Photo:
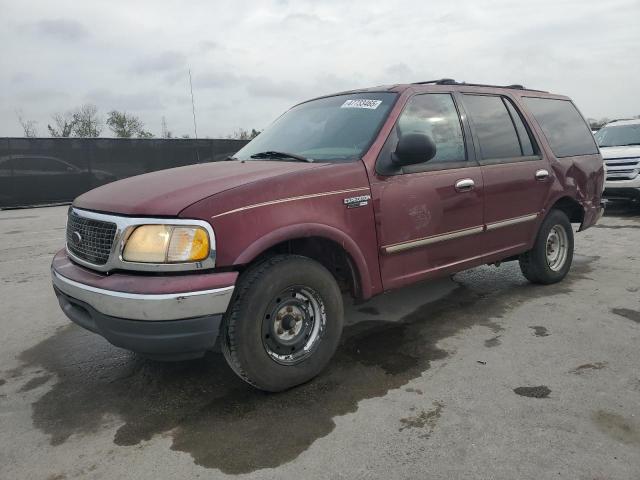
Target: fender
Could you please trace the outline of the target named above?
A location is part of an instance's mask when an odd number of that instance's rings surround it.
[[[341,230],[327,225],[312,223],[305,223],[286,226],[273,231],[252,243],[232,262],[234,265],[250,263],[262,253],[272,247],[284,241],[308,237],[322,237],[341,245],[348,254],[355,265],[363,298],[370,298],[374,293],[372,287],[372,278],[367,262],[361,250],[351,237]]]

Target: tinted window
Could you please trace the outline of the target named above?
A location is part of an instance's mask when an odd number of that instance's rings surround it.
[[[599,153],[594,138],[588,126],[573,104],[567,100],[524,97],[524,101],[533,114],[541,128],[554,154],[558,157],[564,157]]]
[[[464,102],[480,146],[481,155],[482,159],[495,159],[510,158],[522,156],[520,144],[516,130],[505,105],[500,97],[494,96],[464,95]]]
[[[436,156],[428,163],[447,162],[464,162],[466,158],[463,136],[459,117],[451,95],[447,94],[426,94],[413,97],[408,103],[397,122],[396,129],[398,136],[411,133],[419,133],[429,135],[436,145]]]
[[[50,172],[74,172],[78,170],[71,165],[65,162],[55,158],[49,157],[42,157],[42,170]]]
[[[503,99],[515,125],[520,143],[521,151],[522,155],[527,156],[535,155],[531,139],[527,130],[519,113],[509,99]]]
[[[635,145],[640,145],[640,123],[635,124],[619,125],[608,125],[600,129],[595,135],[595,137],[600,147],[624,146]]]

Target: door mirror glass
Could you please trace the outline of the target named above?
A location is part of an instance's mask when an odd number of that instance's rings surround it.
[[[426,162],[432,159],[436,156],[436,146],[431,137],[425,134],[417,133],[410,133],[400,136],[396,149],[392,156],[393,163],[398,166],[406,166]]]

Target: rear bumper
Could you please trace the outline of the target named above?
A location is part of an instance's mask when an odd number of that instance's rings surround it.
[[[596,224],[600,219],[603,216],[606,204],[606,200],[600,199],[597,204],[596,202],[583,203],[582,206],[584,210],[584,215],[582,223],[578,231],[582,231]]]
[[[75,323],[102,336],[114,345],[155,358],[166,360],[174,360],[197,357],[214,348],[218,337],[221,323],[232,297],[237,274],[232,272],[213,274],[151,276],[119,273],[108,275],[88,270],[71,262],[64,252],[59,252],[54,258],[51,271],[53,287],[63,312]]]

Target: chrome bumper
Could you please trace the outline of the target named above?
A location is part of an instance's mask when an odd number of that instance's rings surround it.
[[[86,303],[102,314],[123,319],[156,321],[184,319],[224,313],[230,302],[234,290],[234,286],[209,290],[170,294],[138,294],[106,290],[85,285],[67,278],[52,270],[52,279],[54,286],[67,295],[71,297]]]

